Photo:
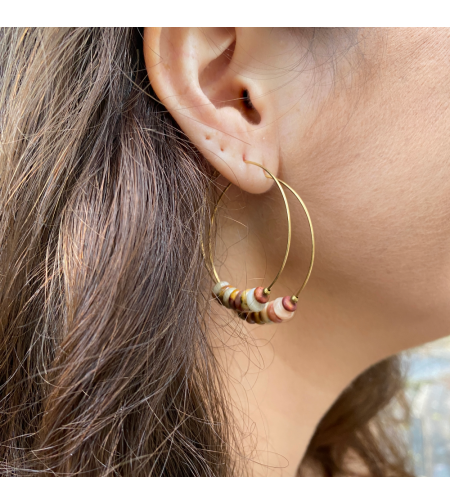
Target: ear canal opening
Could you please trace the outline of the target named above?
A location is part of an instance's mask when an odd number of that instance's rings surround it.
[[[252,103],[248,89],[243,89],[241,99],[243,108],[242,112],[249,122],[256,125],[260,123],[261,117],[259,113]]]

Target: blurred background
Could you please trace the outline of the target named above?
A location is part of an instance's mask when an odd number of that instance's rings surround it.
[[[411,406],[411,419],[410,424],[406,429],[412,457],[414,461],[416,476],[432,476],[439,477],[450,476],[450,336],[434,342],[404,353],[403,358],[407,373],[407,397]]]

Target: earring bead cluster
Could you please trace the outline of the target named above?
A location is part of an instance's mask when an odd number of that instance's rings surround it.
[[[269,295],[264,287],[258,287],[241,291],[226,281],[222,281],[215,284],[212,292],[217,301],[224,306],[235,311],[239,317],[251,324],[261,324],[280,323],[292,318],[297,307],[296,300],[289,296],[279,297],[273,301],[269,301]]]

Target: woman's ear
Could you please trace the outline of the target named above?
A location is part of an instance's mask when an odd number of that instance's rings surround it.
[[[265,176],[264,171],[252,164],[246,164],[246,160],[262,164],[274,174],[278,173],[279,155],[275,112],[271,102],[271,94],[266,88],[267,80],[259,79],[255,70],[258,60],[258,42],[256,38],[262,34],[254,29],[211,28],[144,28],[144,57],[151,85],[158,97],[196,147],[215,168],[232,183],[251,193],[261,193],[270,188],[272,181]]]

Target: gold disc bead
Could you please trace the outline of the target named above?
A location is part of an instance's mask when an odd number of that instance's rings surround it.
[[[261,325],[265,324],[265,323],[261,315],[262,312],[254,312],[254,318],[256,323]]]
[[[246,312],[250,311],[247,302],[247,294],[250,289],[245,289],[247,290],[242,291],[240,295],[240,310],[244,312]]]

